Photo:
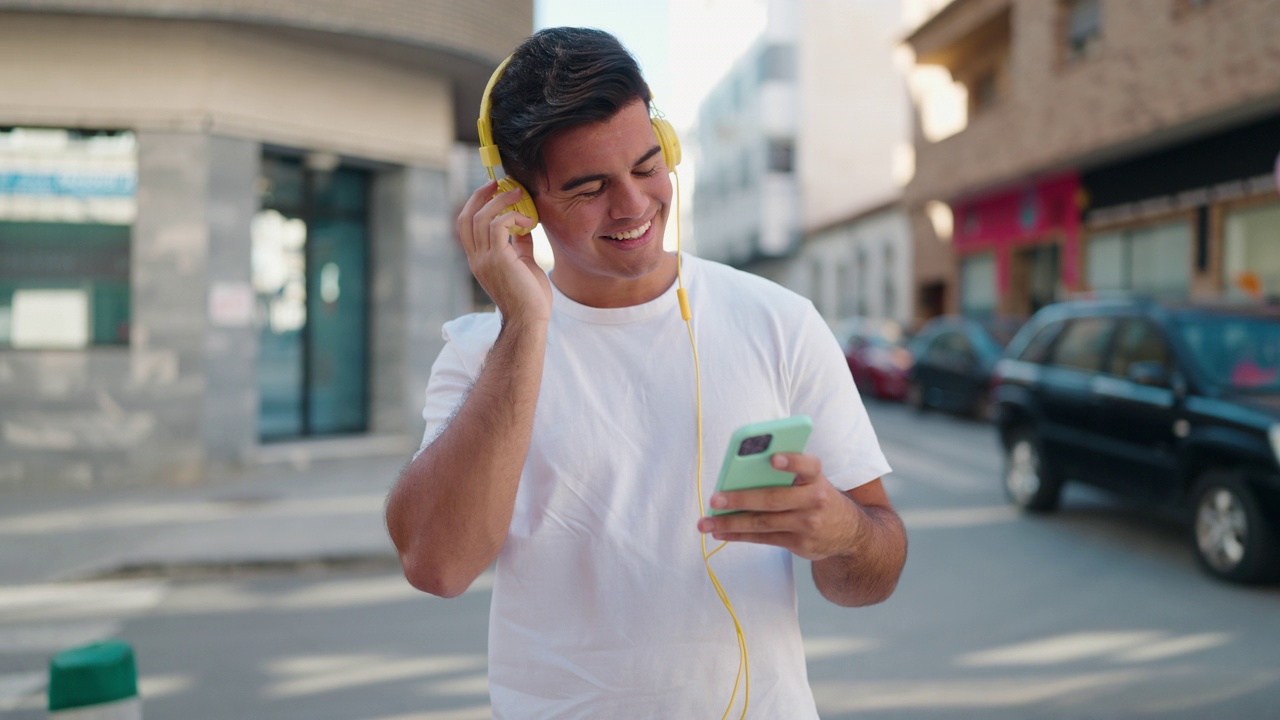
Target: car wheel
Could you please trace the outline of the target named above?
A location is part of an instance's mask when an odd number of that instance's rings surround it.
[[[1059,506],[1063,481],[1044,463],[1034,432],[1027,428],[1018,428],[1012,432],[1006,445],[1004,469],[1004,487],[1007,498],[1018,508],[1031,512],[1051,512]]]
[[[1192,539],[1197,558],[1202,568],[1212,575],[1231,582],[1250,583],[1271,580],[1280,575],[1280,551],[1275,528],[1268,521],[1253,491],[1246,482],[1242,470],[1211,469],[1201,476],[1193,493],[1194,519],[1192,529]]]

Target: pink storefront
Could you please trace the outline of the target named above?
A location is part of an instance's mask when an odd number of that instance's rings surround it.
[[[958,264],[961,313],[974,316],[1007,315],[1026,316],[1045,304],[1061,299],[1069,291],[1079,287],[1079,260],[1081,191],[1078,174],[1072,172],[1028,182],[982,196],[965,198],[953,203],[954,225],[953,245]]]

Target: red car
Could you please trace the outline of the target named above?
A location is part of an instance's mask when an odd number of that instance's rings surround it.
[[[909,375],[913,362],[912,356],[905,346],[906,336],[899,324],[892,321],[864,319],[847,325],[843,344],[847,361],[852,375],[859,390],[863,395],[886,400],[903,401],[906,397],[909,385]]]

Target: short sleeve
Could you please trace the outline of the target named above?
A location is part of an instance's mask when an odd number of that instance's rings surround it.
[[[425,426],[418,455],[434,440],[448,423],[465,398],[479,374],[489,350],[495,341],[501,324],[497,314],[489,313],[465,316],[445,324],[442,333],[446,343],[433,365],[427,385],[422,414]]]
[[[844,492],[889,473],[891,469],[884,456],[839,344],[831,331],[811,304],[806,304],[806,310],[795,339],[792,358],[793,371],[791,389],[793,414],[805,414],[811,417],[814,427],[806,452],[822,460],[824,473],[833,485]]]

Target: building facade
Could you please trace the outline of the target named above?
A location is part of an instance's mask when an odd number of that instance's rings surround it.
[[[422,393],[440,341],[439,324],[472,306],[470,277],[451,230],[457,202],[451,169],[459,143],[475,142],[475,111],[490,71],[533,27],[530,1],[490,0],[462,5],[434,0],[372,0],[357,4],[234,0],[0,0],[0,256],[0,488],[196,483],[254,462],[406,449],[416,445]]]
[[[912,294],[911,234],[907,217],[899,201],[893,201],[807,232],[801,251],[789,269],[788,287],[804,289],[821,314],[833,324],[844,318],[859,317],[893,321],[902,327],[909,327],[913,317]]]
[[[959,100],[961,121],[942,133],[929,128],[942,94],[916,94],[916,173],[905,194],[916,250],[915,286],[921,318],[940,313],[1027,315],[1045,303],[1079,293],[1136,292],[1174,299],[1280,293],[1280,196],[1275,179],[1280,140],[1280,7],[1276,0],[1173,0],[1136,3],[1119,0],[952,0],[912,31],[907,39],[918,71],[944,69]]]
[[[761,37],[710,92],[699,109],[696,135],[697,169],[694,193],[694,232],[699,256],[743,267],[767,268],[770,262],[793,255],[799,244],[802,226],[800,187],[796,170],[796,154],[799,93],[797,6],[785,0],[769,2],[768,25]]]
[[[830,323],[855,313],[895,319],[910,308],[909,284],[898,285],[896,279],[911,268],[910,238],[890,216],[897,211],[910,147],[910,108],[903,79],[894,64],[894,52],[903,31],[903,10],[900,0],[775,0],[769,3],[769,29],[708,97],[699,116],[695,225],[698,254],[752,269],[810,297]]]

